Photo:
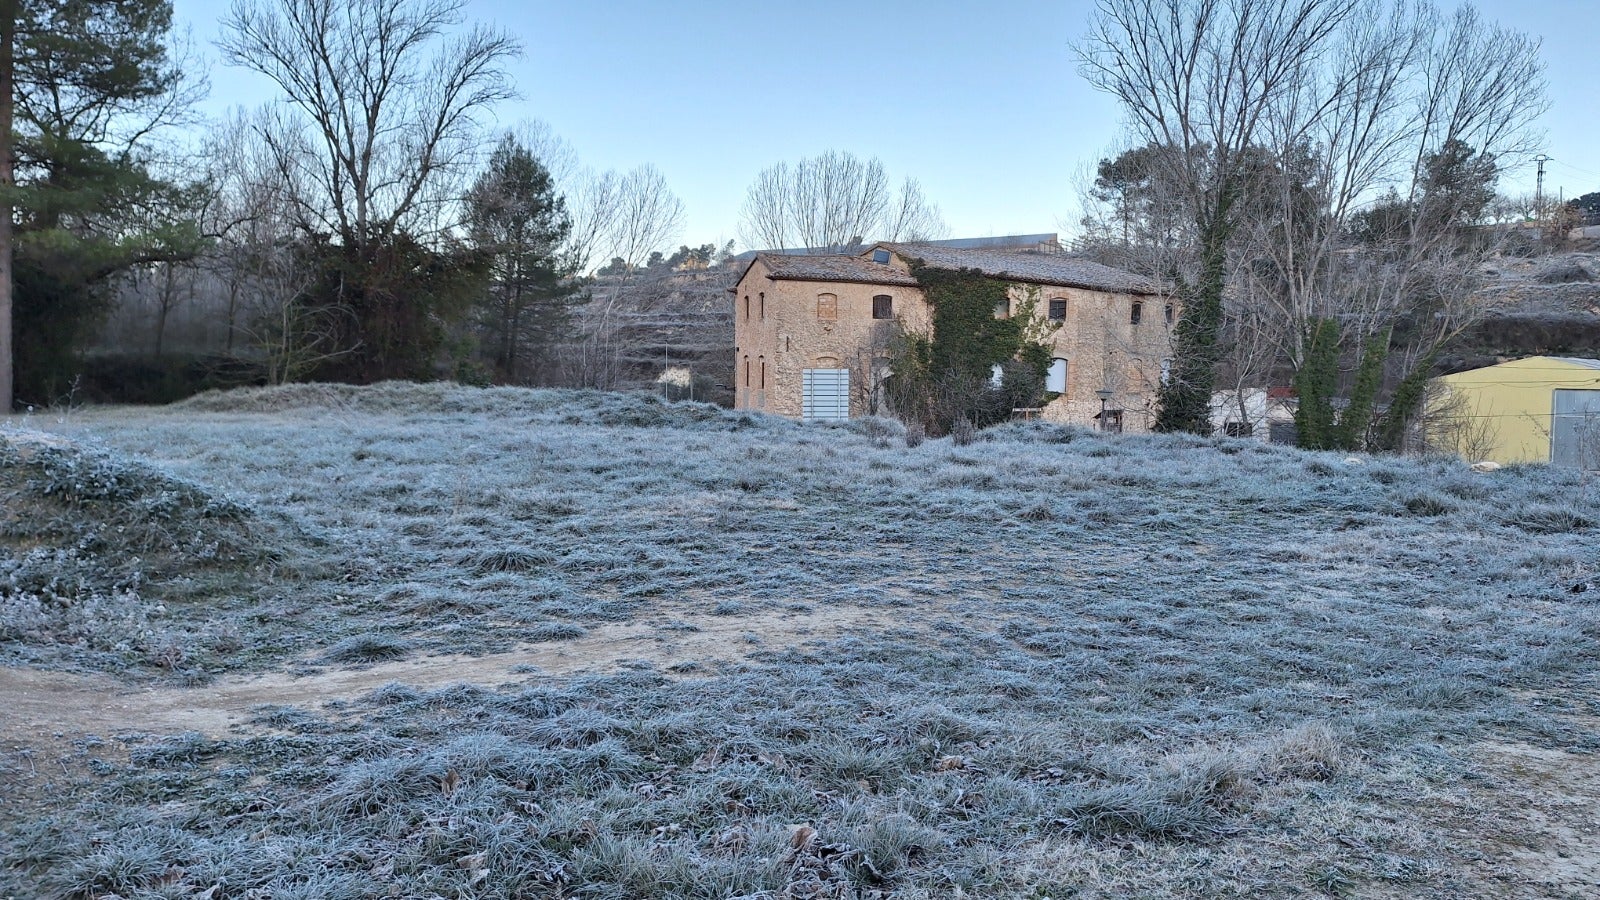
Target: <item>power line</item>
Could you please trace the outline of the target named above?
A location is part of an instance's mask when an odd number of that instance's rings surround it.
[[[1552,158],[1551,161],[1561,168],[1579,174],[1600,179],[1600,173],[1587,170],[1562,162],[1556,161]]]

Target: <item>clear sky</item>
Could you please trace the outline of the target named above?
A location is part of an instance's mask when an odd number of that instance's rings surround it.
[[[468,17],[498,24],[521,38],[526,52],[511,72],[522,97],[501,110],[503,122],[540,119],[574,146],[584,164],[602,169],[654,163],[687,206],[681,242],[698,244],[737,237],[737,214],[747,186],[761,168],[834,148],[881,159],[892,177],[915,176],[942,210],[954,237],[1070,230],[1081,175],[1118,142],[1119,109],[1078,77],[1070,45],[1086,26],[1091,0],[979,4],[946,0],[758,2],[695,0],[677,3],[589,0],[467,0]],[[1600,33],[1600,0],[1479,0],[1484,15],[1542,38],[1550,83],[1551,110],[1544,117],[1547,192],[1572,196],[1600,189],[1600,65],[1593,46]],[[273,95],[254,75],[218,65],[211,72],[210,112],[260,103]],[[179,25],[189,27],[211,59],[225,0],[174,0]],[[1502,190],[1532,193],[1532,166],[1504,178]]]

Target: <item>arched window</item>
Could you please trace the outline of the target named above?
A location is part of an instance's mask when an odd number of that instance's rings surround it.
[[[758,294],[759,300],[759,316],[761,320],[765,320],[765,296],[763,291]]]
[[[750,359],[747,354],[744,358],[744,387],[751,387],[751,368]]]
[[[837,296],[831,293],[822,293],[817,296],[817,319],[831,321],[837,319]]]
[[[1053,358],[1047,373],[1046,391],[1061,394],[1066,393],[1068,384],[1068,360],[1064,358]]]
[[[744,318],[747,322],[750,320],[751,308],[751,302],[749,297],[747,294],[744,298]]]
[[[767,386],[766,383],[766,371],[767,367],[763,356],[758,357],[759,369],[759,380],[758,384],[759,388],[765,390]]]
[[[1130,317],[1130,323],[1133,325],[1138,325],[1142,323],[1143,303],[1139,301],[1134,301],[1131,306]]]

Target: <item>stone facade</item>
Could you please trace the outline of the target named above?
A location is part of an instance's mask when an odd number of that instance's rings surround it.
[[[733,290],[735,322],[735,407],[800,418],[804,370],[808,369],[847,369],[850,373],[850,409],[852,416],[884,412],[881,391],[890,341],[898,328],[922,330],[929,327],[928,309],[920,289],[908,284],[883,284],[774,278],[770,258],[763,256],[755,259]],[[888,297],[893,318],[873,318],[874,297]]]
[[[891,341],[899,329],[921,333],[931,328],[931,310],[910,272],[911,260],[934,254],[919,245],[879,245],[858,256],[791,257],[757,254],[732,290],[735,324],[735,407],[800,418],[805,369],[849,370],[850,416],[888,413],[883,392]],[[1171,349],[1173,326],[1179,312],[1173,302],[1129,273],[1081,263],[1063,273],[1060,254],[973,252],[937,248],[940,261],[979,269],[1012,282],[1009,308],[996,314],[1014,315],[1031,303],[1035,315],[1051,320],[1054,363],[1050,387],[1058,394],[1037,413],[1043,419],[1095,427],[1102,405],[1099,391],[1110,391],[1105,408],[1121,411],[1121,428],[1131,432],[1147,432],[1153,423],[1156,396]],[[1036,270],[1056,281],[1101,281],[1120,290],[1026,280]]]

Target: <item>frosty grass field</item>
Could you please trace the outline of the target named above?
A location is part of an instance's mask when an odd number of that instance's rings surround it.
[[[203,396],[169,408],[88,410],[13,420],[0,435],[0,710],[0,897],[245,898],[472,897],[1593,897],[1600,893],[1600,655],[1600,487],[1591,475],[1535,466],[1474,475],[1459,460],[1347,459],[1230,439],[1110,437],[1030,422],[908,448],[892,422],[812,426],[641,396],[393,384],[366,388],[308,386]]]

